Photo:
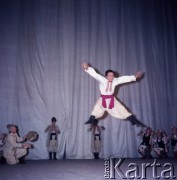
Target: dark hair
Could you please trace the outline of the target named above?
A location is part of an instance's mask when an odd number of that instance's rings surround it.
[[[52,117],[51,121],[54,122],[56,122],[57,121],[55,117]]]
[[[107,74],[109,73],[113,73],[115,75],[114,71],[110,69],[106,71],[105,72],[105,76],[109,75]]]

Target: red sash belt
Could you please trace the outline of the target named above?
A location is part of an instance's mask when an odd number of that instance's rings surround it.
[[[101,95],[102,99],[102,106],[105,108],[107,108],[106,103],[106,99],[111,99],[109,106],[109,109],[112,109],[114,106],[114,96],[112,95]]]

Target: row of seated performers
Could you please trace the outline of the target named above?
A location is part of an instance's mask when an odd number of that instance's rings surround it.
[[[154,131],[150,128],[149,127],[144,130],[145,131],[140,131],[137,135],[138,137],[142,139],[142,141],[138,149],[138,153],[143,157],[141,158],[154,158],[152,157],[164,158],[168,157],[169,147],[170,141],[174,157],[177,158],[177,127],[172,127],[171,130],[171,136],[167,136],[166,132],[161,130]]]

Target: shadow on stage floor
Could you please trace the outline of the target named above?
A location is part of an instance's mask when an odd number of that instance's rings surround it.
[[[139,170],[138,174],[142,177],[138,178],[143,180],[142,176],[142,167],[150,165],[150,166],[154,165],[159,166],[156,169],[157,173],[153,175],[153,168],[149,166],[146,170],[146,174],[143,174],[144,178],[149,180],[154,178],[158,176],[161,177],[158,179],[164,179],[162,172],[170,168],[174,168],[172,170],[167,172],[164,176],[172,176],[170,173],[174,172],[173,176],[176,176],[177,176],[177,160],[172,158],[162,159],[141,159],[127,158],[123,160],[117,158],[110,161],[105,161],[104,159],[96,160],[85,160],[87,159],[80,160],[73,160],[69,159],[63,160],[26,160],[26,164],[10,165],[4,164],[6,165],[0,165],[0,179],[5,180],[103,180],[107,178],[103,177],[107,174],[106,173],[112,176],[112,179],[122,179],[126,172],[135,168]],[[115,165],[120,162],[118,169],[115,168]],[[114,166],[112,167],[108,166],[108,162]],[[135,170],[134,173],[129,175],[135,175]],[[132,179],[137,179],[136,177]],[[177,178],[172,178],[175,179]]]

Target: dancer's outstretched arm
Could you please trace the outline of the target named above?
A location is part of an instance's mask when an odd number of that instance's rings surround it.
[[[91,67],[86,63],[84,63],[86,62],[82,63],[82,65],[81,65],[86,72],[91,76],[100,82],[104,82],[106,79],[105,77],[99,74]]]

